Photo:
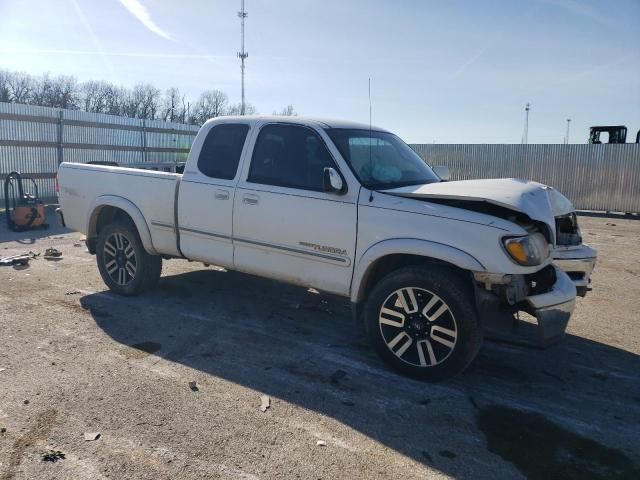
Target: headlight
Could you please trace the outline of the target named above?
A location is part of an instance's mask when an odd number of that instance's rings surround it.
[[[518,264],[526,266],[534,266],[542,264],[550,255],[550,246],[542,233],[535,233],[521,237],[512,237],[503,239],[505,248],[508,253]]]

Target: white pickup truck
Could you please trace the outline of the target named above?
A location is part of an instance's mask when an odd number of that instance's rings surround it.
[[[183,174],[63,162],[59,170],[60,219],[65,225],[86,235],[89,251],[96,254],[99,271],[107,286],[117,294],[132,295],[154,286],[160,277],[163,258],[184,258],[326,291],[349,298],[372,343],[384,360],[403,373],[435,381],[461,372],[476,356],[486,331],[511,332],[521,310],[536,318],[540,339],[546,343],[562,336],[575,305],[576,293],[585,294],[597,252],[583,244],[573,206],[562,194],[541,184],[515,179],[448,181],[445,169],[431,168],[397,136],[380,128],[339,121],[277,117],[225,117],[208,121],[197,134]]]

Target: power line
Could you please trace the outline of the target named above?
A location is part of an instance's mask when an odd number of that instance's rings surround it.
[[[241,0],[241,11],[238,12],[238,16],[241,21],[241,51],[237,55],[241,61],[241,112],[240,110],[241,115],[245,115],[245,61],[248,56],[248,52],[245,51],[244,26],[245,20],[248,16],[248,13],[245,11],[244,0]]]

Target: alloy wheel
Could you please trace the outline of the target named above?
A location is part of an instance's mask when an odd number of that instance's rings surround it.
[[[105,269],[110,278],[118,285],[124,286],[131,282],[135,276],[137,269],[137,261],[134,248],[132,242],[124,235],[120,233],[112,233],[106,240],[104,244],[104,263]]]
[[[384,301],[380,310],[378,320],[381,335],[388,349],[397,357],[404,362],[414,366],[425,368],[433,367],[445,361],[451,354],[455,348],[458,336],[458,329],[456,319],[447,303],[435,293],[425,289],[414,287],[408,287],[396,290]]]

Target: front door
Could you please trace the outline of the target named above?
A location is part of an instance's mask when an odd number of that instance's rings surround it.
[[[348,296],[355,254],[357,211],[357,188],[342,194],[325,192],[323,186],[323,172],[325,167],[338,168],[320,135],[310,127],[282,123],[265,125],[261,129],[256,140],[250,165],[245,170],[247,178],[239,181],[234,202],[234,261],[236,269],[258,275],[274,277],[294,283]]]

